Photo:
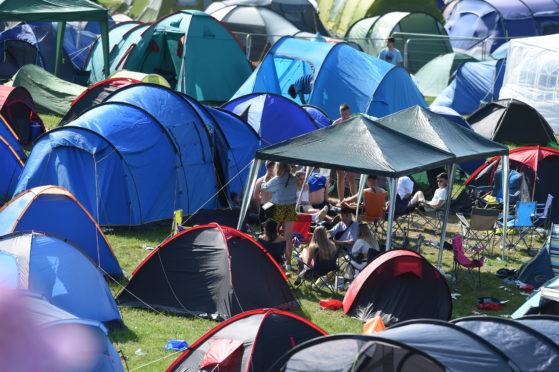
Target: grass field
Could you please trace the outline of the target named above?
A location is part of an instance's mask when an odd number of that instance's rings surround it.
[[[190,345],[218,323],[206,320],[182,317],[142,310],[122,307],[121,311],[127,330],[112,332],[111,338],[127,357],[127,363],[130,370],[155,371],[164,370],[179,354],[163,350],[168,340],[175,339],[186,340]],[[494,274],[500,267],[516,268],[529,257],[518,251],[510,251],[508,263],[501,260],[500,251],[496,249],[495,254],[490,256],[482,270],[482,284],[480,288],[472,288],[468,282],[464,281],[454,284],[449,282],[451,292],[461,294],[453,303],[453,318],[471,315],[475,308],[477,298],[483,296],[493,296],[502,300],[510,300],[502,311],[492,312],[492,315],[504,315],[512,313],[525,299],[518,289],[510,288],[499,288],[503,284]],[[127,277],[148,254],[170,234],[171,230],[170,224],[167,228],[160,227],[142,231],[108,232],[107,236]],[[333,298],[326,292],[315,292],[304,289],[294,291],[302,306],[296,313],[315,323],[329,333],[360,333],[362,325],[360,321],[346,316],[340,311],[322,311],[318,304],[319,299]],[[431,263],[436,263],[438,250],[432,247],[424,246],[421,252]],[[451,272],[453,257],[450,251],[444,251],[443,269],[447,273]],[[48,129],[56,127],[60,118],[52,115],[41,115]],[[121,283],[111,282],[110,287],[116,296],[128,280],[124,279]],[[456,220],[452,218],[449,222],[449,231],[451,235],[457,232]],[[435,236],[427,235],[427,239],[436,240]],[[412,240],[420,231],[415,231],[412,235]],[[343,293],[336,297],[342,300]]]

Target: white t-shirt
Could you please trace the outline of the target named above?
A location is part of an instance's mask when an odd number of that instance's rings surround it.
[[[434,207],[435,206],[439,203],[440,200],[446,201],[447,193],[447,189],[446,187],[444,188],[437,188],[437,189],[434,194],[433,199],[428,203],[429,205]]]
[[[413,191],[413,187],[414,185],[412,180],[407,176],[403,176],[398,178],[397,192],[402,200],[404,199],[406,195],[411,195]]]
[[[357,239],[353,245],[351,253],[353,257],[357,257],[360,254],[364,255],[366,258],[368,254],[368,252],[371,247],[365,240],[361,239]]]

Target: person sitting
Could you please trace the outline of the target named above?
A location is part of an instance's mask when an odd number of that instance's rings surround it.
[[[364,193],[372,193],[376,194],[385,193],[387,191],[377,185],[377,175],[369,175],[366,181],[368,188],[364,190]],[[358,199],[359,194],[358,193],[350,197],[343,199],[340,203],[341,206],[347,207],[351,207],[350,204],[352,203],[356,203]]]
[[[328,238],[327,231],[323,226],[318,226],[315,230],[310,242],[308,246],[304,248],[301,257],[302,262],[310,267],[314,266],[317,255],[322,260],[327,261],[332,259],[336,252],[336,247],[334,243]]]
[[[283,257],[285,250],[286,246],[286,242],[285,238],[278,233],[278,224],[275,220],[271,219],[267,219],[262,225],[262,234],[258,237],[257,241],[273,258],[280,266],[280,268],[283,264]]]
[[[329,181],[327,177],[316,171],[310,174],[310,176],[307,182],[309,186],[309,201],[314,209],[321,209],[326,206],[326,207],[330,208],[331,204],[329,200],[328,189],[329,185]]]
[[[357,239],[354,244],[351,251],[351,255],[354,260],[358,262],[362,262],[367,260],[370,249],[373,249],[378,255],[380,252],[380,247],[376,239],[374,238],[368,225],[364,223],[359,223],[358,228]]]
[[[324,206],[319,209],[315,208],[310,204],[309,197],[309,185],[305,181],[305,171],[298,171],[294,174],[297,178],[297,197],[299,201],[299,208],[298,212],[301,213],[311,214],[314,222],[319,222],[325,219],[328,211],[328,207]]]
[[[426,201],[424,194],[421,190],[416,192],[416,193],[412,198],[410,202],[410,207],[418,207],[422,208],[426,211],[434,211],[440,209],[444,204],[446,200],[447,194],[448,177],[447,173],[444,172],[437,175],[437,183],[438,187],[434,194],[433,199],[429,201]]]
[[[345,207],[342,208],[340,213],[341,221],[328,231],[330,236],[333,240],[336,245],[345,249],[350,250],[357,238],[358,227],[358,223],[354,222],[352,210],[349,208]]]

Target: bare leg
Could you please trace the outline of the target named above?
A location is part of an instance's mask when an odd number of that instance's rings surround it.
[[[420,191],[417,191],[415,195],[413,197],[410,202],[410,204],[414,205],[420,202],[426,201],[423,193],[420,189]]]
[[[292,237],[293,225],[293,221],[284,221],[283,224],[284,230],[284,234],[286,241],[285,255],[286,261],[285,261],[287,265],[291,265],[292,251],[293,246]]]
[[[346,172],[344,171],[337,170],[337,191],[339,200],[341,201],[344,199],[345,193],[345,176]]]
[[[347,171],[347,176],[349,184],[350,191],[351,195],[354,195],[358,193],[356,182],[356,177],[354,173],[348,172]]]

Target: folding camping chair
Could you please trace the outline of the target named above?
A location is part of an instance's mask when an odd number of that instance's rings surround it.
[[[502,228],[513,229],[517,235],[515,240],[514,235],[510,237],[509,247],[516,247],[521,240],[523,242],[528,250],[531,246],[532,240],[532,234],[535,230],[535,226],[533,222],[533,218],[536,210],[536,202],[518,202],[516,205],[516,210],[515,215],[511,216],[509,220],[506,224],[501,221],[496,222]],[[530,236],[530,245],[525,239]]]
[[[469,222],[463,214],[457,213],[456,214],[460,222],[461,231],[464,238],[464,246],[468,249],[475,249],[482,246],[493,248],[493,240],[495,236],[495,226],[499,216],[500,211],[496,209],[472,208],[470,220]]]
[[[435,210],[429,209],[423,209],[417,208],[413,211],[412,216],[412,225],[422,225],[423,227],[428,226],[432,229],[435,234],[437,234],[441,232],[442,225],[444,217],[444,203],[441,207]],[[414,219],[415,216],[418,219]]]
[[[346,277],[346,279],[352,280],[371,262],[379,255],[383,253],[372,248],[370,248],[367,253],[367,257],[355,257],[348,255],[349,259],[348,264],[352,267],[353,277],[351,278]]]
[[[381,193],[365,192],[364,191],[363,196],[365,208],[364,209],[364,213],[359,215],[359,221],[374,225],[373,226],[376,231],[381,222],[385,212],[384,209],[386,198],[386,192]]]
[[[533,222],[535,227],[535,231],[543,241],[547,240],[551,227],[551,209],[554,196],[548,193],[547,198],[545,203],[538,203],[536,206],[536,211]]]
[[[294,283],[296,289],[304,285],[313,289],[316,290],[320,289],[324,287],[334,294],[339,290],[336,282],[331,282],[328,277],[336,278],[339,267],[337,262],[340,252],[340,248],[338,248],[331,259],[327,260],[321,259],[317,254],[314,259],[314,263],[312,266],[307,264],[297,256],[294,256],[303,268],[298,276],[297,280]]]
[[[473,251],[470,257],[466,256],[463,246],[463,237],[459,235],[452,239],[452,245],[454,258],[453,261],[453,276],[456,282],[460,281],[459,276],[461,268],[465,269],[464,278],[467,276],[472,276],[472,271],[477,268],[478,270],[477,285],[475,279],[475,275],[473,275],[473,288],[481,284],[481,277],[480,270],[484,263],[485,259],[482,254],[486,247],[481,247]]]
[[[312,223],[312,214],[307,214],[301,213],[297,214],[297,220],[293,224],[293,246],[298,249],[300,246],[309,242],[310,235],[310,230]]]

